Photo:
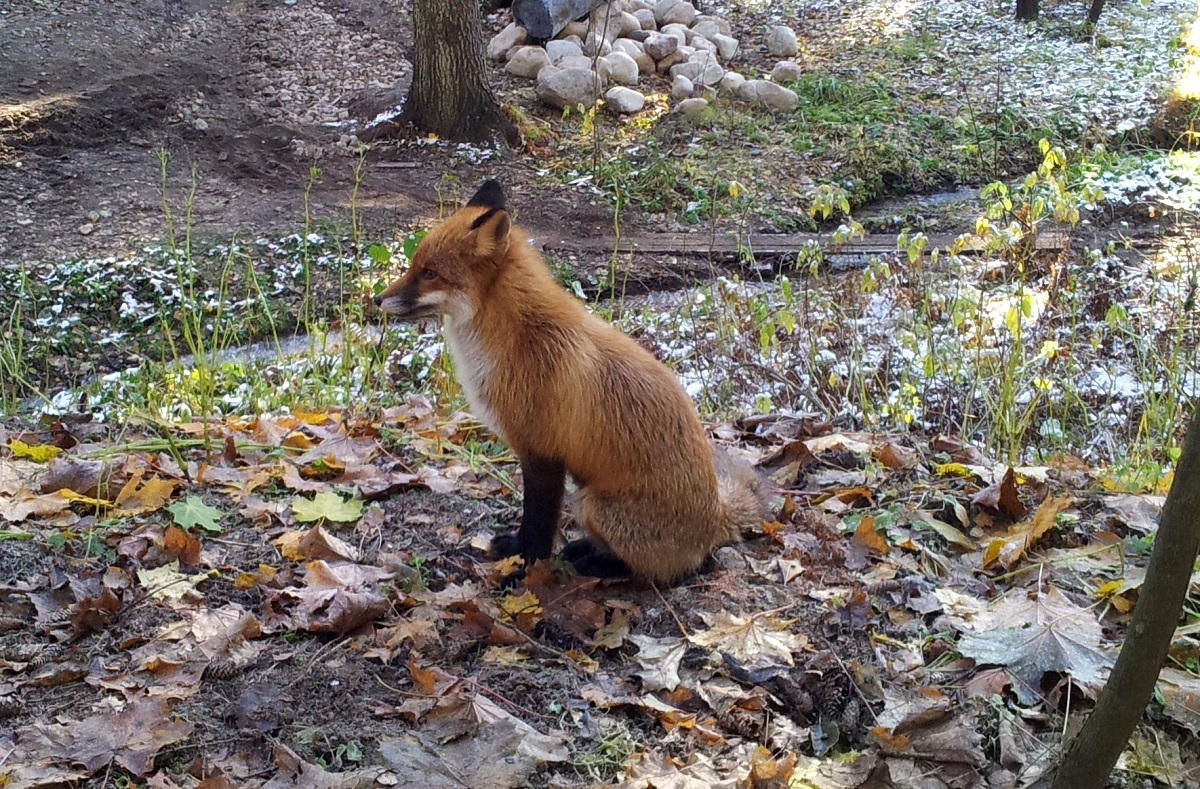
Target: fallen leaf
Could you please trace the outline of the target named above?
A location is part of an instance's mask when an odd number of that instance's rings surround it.
[[[189,495],[184,499],[176,502],[166,508],[172,515],[174,521],[180,528],[187,530],[198,528],[209,534],[219,534],[222,530],[218,523],[223,515],[222,511],[207,504],[199,496]]]
[[[325,491],[315,495],[313,499],[297,498],[292,501],[292,511],[295,519],[302,522],[310,522],[320,520],[327,520],[335,522],[351,522],[361,518],[364,503],[359,499],[344,499],[339,495],[331,491]]]
[[[62,448],[49,444],[31,445],[13,438],[7,445],[15,458],[25,458],[38,463],[45,463],[61,454]]]
[[[1015,471],[1010,466],[1001,480],[977,492],[971,499],[971,503],[975,505],[989,508],[1011,518],[1018,518],[1026,514],[1026,508],[1021,502],[1017,491]]]
[[[1030,520],[1012,526],[1004,537],[993,539],[985,550],[982,567],[986,568],[997,561],[1006,569],[1012,569],[1016,564],[1038,540],[1055,525],[1058,514],[1074,502],[1070,496],[1054,497],[1048,494]]]
[[[867,548],[881,554],[885,555],[889,553],[891,548],[886,539],[876,531],[874,516],[865,516],[859,522],[854,534],[855,541]]]
[[[633,672],[642,679],[644,689],[650,691],[664,690],[672,691],[680,684],[679,667],[687,648],[687,642],[678,638],[657,638],[645,635],[630,635],[629,641],[639,647],[639,651],[635,658],[640,668]]]
[[[702,615],[711,628],[707,631],[698,631],[687,638],[690,642],[699,646],[718,649],[743,662],[766,659],[793,665],[792,653],[803,649],[809,641],[804,636],[790,632],[787,628],[789,624],[770,614],[757,614],[745,617],[721,611],[713,615]]]

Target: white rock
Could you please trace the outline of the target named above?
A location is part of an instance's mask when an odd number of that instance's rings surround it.
[[[659,25],[666,24],[677,23],[690,26],[698,14],[691,2],[684,0],[669,7],[663,15]]]
[[[764,107],[775,112],[792,112],[798,107],[799,101],[797,94],[791,90],[768,80],[749,80],[742,85],[739,91],[741,98],[755,105]]]
[[[641,29],[650,31],[657,30],[657,23],[652,10],[646,9],[641,9],[634,12],[635,18],[639,21]]]
[[[594,32],[590,32],[582,48],[584,55],[591,56],[603,56],[612,50],[609,41]]]
[[[552,64],[558,65],[563,58],[584,56],[582,49],[578,44],[573,41],[565,40],[552,40],[545,43],[545,50]]]
[[[786,58],[795,56],[798,52],[798,43],[796,35],[788,26],[776,26],[768,36],[767,45],[769,55],[775,57]]]
[[[717,86],[722,90],[735,94],[739,93],[742,86],[746,81],[745,77],[738,72],[728,71]]]
[[[486,49],[486,54],[489,60],[496,61],[504,60],[509,51],[527,41],[527,33],[524,27],[511,23],[490,40]]]
[[[626,36],[635,31],[642,29],[641,20],[633,14],[628,12],[621,12],[618,21],[618,31],[617,38]],[[653,20],[652,11],[649,17]]]
[[[644,10],[649,10],[653,12],[656,6],[655,0],[629,0],[628,4],[628,9],[635,14],[639,11]]]
[[[646,98],[639,92],[628,87],[616,86],[608,90],[605,95],[606,102],[605,108],[615,113],[624,114],[635,113],[644,108]]]
[[[715,35],[721,35],[721,29],[713,19],[707,19],[692,24],[691,28],[695,35],[701,36],[711,41]]]
[[[678,74],[673,78],[670,90],[670,95],[673,100],[679,101],[692,96],[694,92],[694,86],[691,80],[682,74]]]
[[[602,59],[609,65],[609,76],[611,80],[619,85],[636,85],[640,70],[636,61],[627,53],[619,51],[613,51]]]
[[[659,25],[663,24],[663,20],[666,13],[672,8],[684,0],[659,0],[654,6],[654,12],[656,21]]]
[[[544,66],[549,65],[551,61],[545,49],[539,46],[522,46],[515,50],[505,67],[506,72],[514,75],[527,78],[535,78]]]
[[[773,68],[770,74],[770,79],[774,82],[778,83],[795,81],[801,78],[802,71],[799,65],[792,61],[784,60],[777,63]]]
[[[698,35],[694,35],[691,39],[690,44],[696,51],[707,51],[716,52],[715,44],[702,36]]]
[[[650,56],[646,54],[644,47],[640,42],[622,38],[613,43],[614,52],[623,52],[633,58],[638,67],[641,74],[647,74],[654,73],[655,69],[655,62]]]
[[[621,24],[620,18],[621,10],[614,4],[604,4],[593,9],[589,16],[590,24],[590,31],[601,35],[609,42],[618,37]]]
[[[733,36],[731,25],[724,19],[718,16],[702,14],[696,17],[692,24],[692,28],[697,28],[706,23],[712,23],[717,25],[719,34]]]
[[[697,51],[687,62],[672,66],[669,71],[672,77],[682,75],[696,84],[715,85],[719,83],[725,72],[714,53]]]
[[[710,39],[715,46],[722,60],[728,61],[734,58],[737,54],[739,47],[739,43],[737,39],[723,34],[717,34]]]
[[[554,74],[562,70],[562,69],[552,64],[543,67],[538,73],[536,77],[537,86],[539,87]]]
[[[676,23],[660,26],[660,32],[665,35],[671,35],[677,38],[680,45],[684,45],[689,44],[694,35],[689,28],[684,25]]]
[[[647,54],[657,62],[677,51],[678,48],[682,42],[676,37],[662,34],[654,34],[644,42],[644,49]]]
[[[601,90],[601,78],[594,71],[578,68],[565,68],[556,71],[546,79],[539,82],[537,92],[539,99],[548,105],[559,109],[581,105],[588,107],[593,105]]]
[[[77,229],[78,233],[82,235],[89,235],[95,230],[96,226],[91,223],[87,223],[80,225]]]
[[[703,98],[688,98],[681,101],[675,106],[674,111],[687,116],[694,116],[706,110],[709,105],[708,101]]]

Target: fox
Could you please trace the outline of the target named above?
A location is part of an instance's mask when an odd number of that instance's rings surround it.
[[[638,343],[592,313],[555,278],[522,229],[512,224],[501,183],[488,179],[463,207],[429,231],[416,248],[409,269],[373,300],[382,313],[405,321],[442,316],[445,341],[472,414],[512,449],[522,470],[524,497],[519,527],[494,537],[489,548],[493,558],[521,555],[525,568],[552,555],[559,531],[568,474],[575,486],[573,514],[586,537],[567,543],[561,554],[582,576],[625,576],[667,586],[700,569],[716,548],[740,540],[743,533],[766,520],[768,501],[763,480],[750,464],[710,443],[693,403],[672,371]]]

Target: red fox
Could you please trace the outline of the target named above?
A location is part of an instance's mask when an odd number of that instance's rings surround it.
[[[551,555],[558,529],[567,473],[579,487],[576,518],[589,537],[566,545],[562,554],[584,575],[629,575],[666,585],[699,568],[715,548],[740,539],[742,530],[760,524],[766,513],[766,496],[759,476],[749,465],[710,445],[693,404],[673,373],[640,345],[594,315],[558,284],[523,232],[511,224],[500,183],[490,179],[465,206],[429,232],[416,249],[410,269],[374,299],[384,313],[406,319],[444,314],[446,341],[472,412],[512,448],[519,460],[524,480],[523,518],[517,531],[493,539],[493,556],[523,555],[526,565]]]

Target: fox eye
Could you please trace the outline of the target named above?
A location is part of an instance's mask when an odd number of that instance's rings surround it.
[[[432,280],[437,278],[438,274],[434,271],[427,268],[422,271],[421,275],[422,279],[427,280]]]

